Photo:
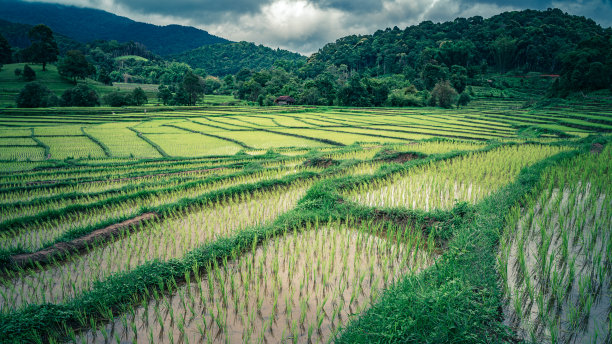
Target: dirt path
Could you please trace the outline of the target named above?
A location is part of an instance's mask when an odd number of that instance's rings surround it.
[[[17,265],[21,267],[31,265],[35,263],[39,263],[43,264],[49,262],[52,258],[73,252],[78,252],[95,243],[106,241],[112,236],[116,237],[122,230],[132,230],[137,226],[143,222],[160,216],[154,212],[149,212],[128,220],[105,227],[94,231],[86,235],[70,241],[58,243],[52,246],[36,252],[15,255],[11,256],[12,261]]]

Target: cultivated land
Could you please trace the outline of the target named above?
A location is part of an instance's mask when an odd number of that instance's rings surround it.
[[[416,342],[518,342],[609,343],[612,339],[612,245],[611,158],[612,107],[607,101],[591,99],[538,108],[523,108],[523,98],[486,98],[482,91],[479,98],[463,109],[211,106],[192,108],[153,107],[114,109],[103,108],[5,109],[0,114],[0,342],[166,343],[199,342]]]

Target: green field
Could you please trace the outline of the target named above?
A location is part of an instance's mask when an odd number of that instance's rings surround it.
[[[446,110],[432,108],[257,107],[218,105],[194,107],[3,109],[0,118],[0,342],[155,343],[245,342],[434,343],[458,341],[462,343],[559,342],[609,343],[611,337],[612,237],[611,233],[612,111],[606,102],[572,103],[539,108],[519,108],[520,100],[482,97],[466,108]],[[224,105],[233,99],[220,96],[209,102]],[[125,91],[134,86],[118,84]],[[58,81],[55,92],[65,86]],[[154,93],[154,84],[144,89]]]
[[[25,63],[16,63],[2,66],[0,70],[0,108],[12,107],[16,107],[16,97],[27,82],[14,74],[15,69],[19,69],[23,70]],[[121,83],[115,83],[111,86],[105,85],[89,78],[85,80],[79,80],[78,83],[83,83],[94,89],[98,94],[102,103],[102,97],[107,94],[114,91],[118,91],[122,93],[128,93],[139,87],[143,89],[148,99],[147,106],[160,106],[157,96],[159,85],[155,84]],[[36,72],[36,80],[46,86],[59,97],[68,89],[75,87],[72,82],[60,76],[55,65],[51,64],[47,65],[46,71],[42,72],[42,65],[34,64],[28,64]],[[206,95],[200,100],[199,104],[206,105],[235,105],[245,103],[229,95]],[[122,56],[121,58],[125,59],[127,56]],[[147,60],[141,57],[137,58]]]

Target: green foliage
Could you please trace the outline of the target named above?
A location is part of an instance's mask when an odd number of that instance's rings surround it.
[[[145,93],[141,87],[137,87],[132,91],[131,96],[131,101],[132,105],[139,106],[141,106],[147,103],[148,99]]]
[[[19,93],[16,100],[17,107],[26,108],[49,107],[58,106],[59,100],[57,97],[49,88],[38,82],[30,82],[24,86],[24,87]]]
[[[529,10],[506,12],[485,19],[479,16],[467,18],[458,18],[452,21],[437,23],[425,21],[401,30],[396,28],[380,30],[371,35],[352,35],[344,37],[326,45],[311,57],[304,70],[310,69],[323,70],[326,65],[332,64],[336,66],[345,65],[352,71],[374,75],[381,75],[391,73],[400,73],[411,70],[422,71],[423,67],[434,60],[449,67],[459,65],[468,68],[479,65],[494,67],[504,72],[512,69],[553,72],[559,70],[558,57],[565,51],[572,50],[586,37],[597,35],[609,35],[606,30],[591,20],[584,17],[568,15],[556,8],[543,11]],[[429,90],[436,84],[437,80],[432,83],[427,81]]]
[[[181,84],[182,88],[188,96],[188,105],[195,105],[196,103],[204,93],[205,89],[204,84],[204,80],[199,76],[188,70],[184,76]]]
[[[130,94],[123,93],[116,91],[109,93],[103,97],[103,100],[106,105],[113,107],[118,107],[127,106],[131,104],[131,98]]]
[[[62,59],[57,68],[60,75],[67,78],[72,79],[73,83],[76,84],[77,79],[84,79],[96,73],[95,67],[88,61],[81,51],[76,50],[72,50],[67,52],[66,56]]]
[[[171,91],[167,86],[161,85],[158,88],[158,100],[162,102],[164,106],[165,105],[168,105],[172,99],[173,95]]]
[[[451,86],[449,81],[439,81],[435,86],[431,94],[431,103],[444,108],[450,108],[455,102],[456,96],[457,98],[457,93],[453,87]]]
[[[64,106],[92,107],[95,106],[100,105],[99,95],[94,90],[85,84],[81,84],[73,88],[65,91],[64,92],[61,97],[61,105]]]
[[[12,59],[12,54],[11,47],[5,37],[0,33],[0,68],[3,64],[7,64],[11,63]]]
[[[43,71],[46,71],[46,63],[57,61],[57,58],[59,51],[57,44],[53,36],[53,33],[49,27],[43,24],[39,24],[31,28],[28,33],[28,37],[32,43],[28,48],[23,51],[25,58],[29,61],[36,63],[41,63],[43,67]]]
[[[429,97],[429,94],[425,91],[417,92],[414,86],[403,89],[397,89],[390,92],[388,99],[387,104],[391,106],[398,107],[421,107],[426,105],[426,101]]]
[[[584,40],[575,49],[564,54],[561,58],[563,65],[561,76],[552,86],[550,95],[566,97],[570,92],[583,91],[589,91],[608,88],[612,87],[612,44],[612,35],[604,36],[594,36]]]
[[[425,65],[421,74],[421,78],[423,81],[426,89],[431,90],[435,87],[437,83],[444,80],[448,80],[448,76],[449,72],[447,67],[429,63]]]
[[[305,62],[306,58],[299,54],[279,49],[274,49],[248,42],[240,42],[236,43],[205,45],[193,50],[184,52],[180,54],[172,56],[178,61],[185,62],[195,68],[202,68],[212,75],[219,76],[224,76],[230,74],[236,74],[243,69],[258,70],[271,69],[278,60],[285,60],[287,68],[294,68]],[[224,58],[217,58],[220,56]]]
[[[462,92],[459,96],[457,100],[457,106],[459,107],[463,107],[468,105],[471,100],[471,99],[470,95],[466,92]]]
[[[28,65],[26,65],[28,64],[24,65],[23,72],[18,74],[21,75],[22,75],[24,80],[30,82],[36,80],[36,74],[34,70]]]

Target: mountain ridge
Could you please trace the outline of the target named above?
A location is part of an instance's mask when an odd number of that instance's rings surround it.
[[[135,21],[129,18],[116,15],[102,10],[57,4],[51,4],[10,0],[0,0],[0,19],[15,23],[34,25],[43,23],[51,28],[54,32],[71,38],[79,42],[84,43],[96,40],[116,40],[120,42],[134,41],[144,44],[150,51],[163,56],[176,54],[210,44],[223,43],[231,43],[227,39],[210,34],[203,30],[193,27],[174,24],[162,26]],[[87,26],[87,30],[82,29]]]

